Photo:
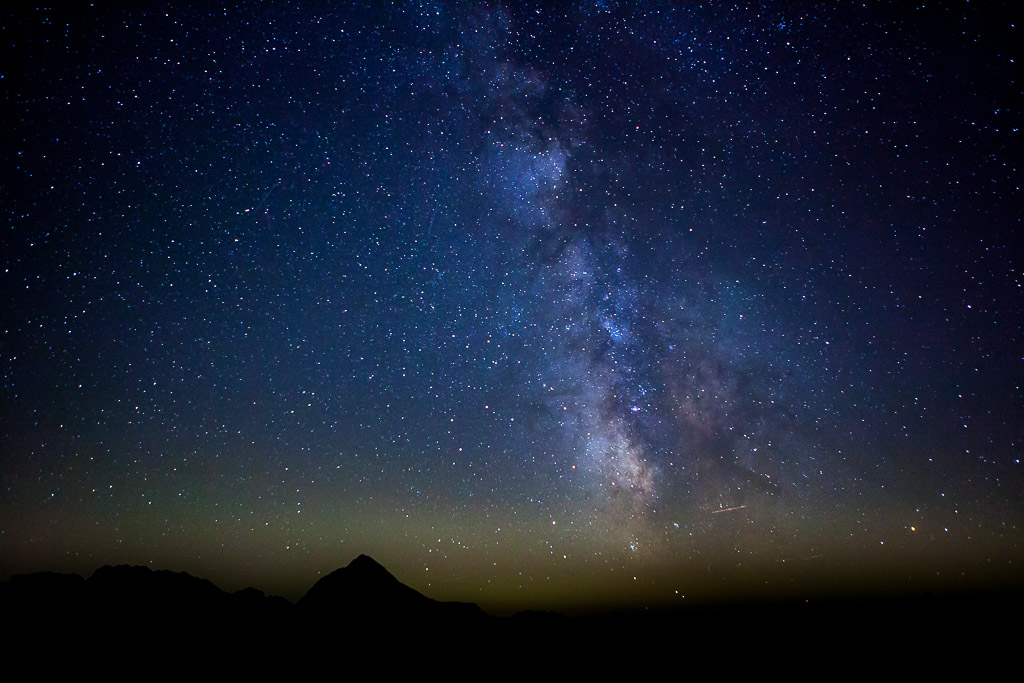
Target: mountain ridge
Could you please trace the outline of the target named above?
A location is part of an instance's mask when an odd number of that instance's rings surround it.
[[[521,611],[509,617],[490,616],[474,603],[439,602],[402,583],[370,556],[362,555],[318,580],[296,604],[250,587],[231,593],[183,571],[156,570],[140,565],[103,565],[85,579],[78,574],[47,572],[16,575],[0,586],[0,618],[6,626],[5,650],[30,661],[48,661],[59,651],[77,661],[102,653],[134,667],[152,666],[153,661],[213,659],[234,667],[243,655],[257,669],[267,662],[292,666],[297,655],[331,662],[340,654],[389,666],[398,661],[423,661],[444,652],[463,665],[493,666],[495,653],[515,653],[551,660],[573,653],[613,654],[616,649],[596,653],[594,646],[617,634],[628,636],[621,644],[653,656],[678,652],[681,644],[704,655],[731,657],[740,641],[753,662],[798,646],[803,658],[810,656],[823,666],[844,652],[847,643],[866,642],[894,657],[943,645],[962,649],[1007,641],[1011,632],[996,625],[1024,603],[1020,594],[928,596],[765,603],[570,616],[546,610]],[[752,624],[772,624],[771,630],[757,630],[755,640],[745,636]]]
[[[229,594],[209,580],[185,572],[151,568],[143,565],[102,565],[86,578],[74,573],[42,572],[15,575],[0,585],[0,609],[10,615],[16,614],[31,621],[35,614],[64,614],[70,617],[90,615],[109,621],[157,612],[164,619],[206,612],[222,619],[244,611],[248,619],[264,608],[276,615],[308,620],[320,618],[368,620],[485,619],[491,617],[474,603],[439,601],[426,596],[400,581],[370,556],[362,554],[346,565],[320,578],[296,603],[249,586]]]

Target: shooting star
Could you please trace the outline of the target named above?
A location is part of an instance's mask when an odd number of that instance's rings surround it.
[[[711,511],[711,514],[715,514],[743,509],[747,507],[746,505],[741,505],[718,510]]]
[[[280,185],[282,181],[278,180],[267,192],[260,201],[254,208],[250,209],[244,209],[242,213],[246,213],[255,212],[259,210],[267,200],[272,192]]]

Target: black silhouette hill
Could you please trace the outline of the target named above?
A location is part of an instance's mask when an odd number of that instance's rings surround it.
[[[143,652],[159,642],[209,649],[214,646],[260,642],[277,647],[287,643],[339,641],[362,647],[384,647],[384,643],[409,643],[431,635],[478,633],[494,620],[475,604],[436,601],[403,584],[372,558],[362,554],[348,565],[322,578],[296,604],[250,587],[230,594],[207,580],[186,573],[152,569],[142,566],[102,566],[86,579],[78,575],[47,572],[16,576],[0,585],[0,615],[23,647],[47,649],[67,640],[101,646],[100,641],[115,641]]]
[[[684,642],[689,651],[709,656],[730,656],[740,638],[753,657],[787,651],[798,644],[805,657],[823,663],[854,642],[897,657],[945,643],[968,653],[981,644],[1006,641],[1010,632],[992,625],[1024,604],[1019,593],[964,596],[848,599],[710,606],[695,609],[569,617],[551,612],[529,612],[503,619],[489,616],[475,604],[433,600],[404,584],[373,559],[362,554],[348,565],[321,578],[296,604],[251,588],[228,594],[209,581],[184,573],[121,565],[98,568],[90,577],[46,572],[17,576],[0,585],[0,622],[6,651],[34,661],[46,661],[56,652],[115,653],[121,662],[146,665],[173,652],[187,658],[206,657],[233,663],[246,652],[250,665],[303,653],[315,659],[341,653],[385,663],[413,652],[432,657],[439,652],[458,654],[461,661],[487,662],[510,651],[587,653],[614,634],[628,634],[629,641],[649,654],[676,652]]]
[[[262,591],[249,587],[230,594],[207,580],[186,573],[125,565],[100,567],[87,579],[78,575],[46,572],[15,576],[0,585],[0,606],[6,614],[31,619],[35,617],[50,619],[55,614],[70,618],[86,615],[93,619],[112,620],[142,615],[157,616],[163,621],[177,617],[189,618],[201,614],[225,617],[237,612],[254,613],[262,611],[293,616],[297,610],[306,620],[328,615],[335,619],[358,618],[380,615],[390,618],[457,618],[478,619],[488,616],[477,605],[470,603],[442,602],[429,598],[401,582],[369,556],[361,555],[348,565],[322,578],[294,605],[283,598],[265,595]]]
[[[474,603],[442,602],[429,598],[399,581],[381,565],[367,555],[360,555],[347,566],[337,570],[321,579],[298,601],[297,606],[302,615],[316,618],[343,615],[363,620],[388,621],[404,619],[420,622],[426,620],[453,622],[471,622],[485,619],[489,616]]]
[[[89,600],[108,611],[125,614],[158,612],[170,616],[206,610],[227,610],[229,595],[207,580],[195,577],[183,572],[175,572],[164,570],[152,570],[147,567],[122,565],[100,567],[86,582]]]

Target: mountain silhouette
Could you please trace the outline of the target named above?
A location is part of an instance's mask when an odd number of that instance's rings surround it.
[[[485,619],[489,616],[474,603],[443,602],[432,599],[402,583],[381,565],[367,555],[360,555],[347,566],[337,570],[319,580],[297,603],[298,610],[306,617],[348,617],[362,621],[429,620],[451,622],[463,621],[470,622]]]
[[[103,566],[94,572],[86,582],[89,594],[88,599],[106,612],[116,614],[159,613],[168,618],[178,615],[185,616],[202,611],[228,611],[230,595],[205,579],[198,578],[186,573],[152,569],[142,566]]]
[[[100,567],[90,577],[46,572],[17,576],[0,585],[0,642],[12,658],[38,665],[61,653],[66,661],[83,661],[102,653],[126,666],[149,668],[156,662],[207,660],[251,666],[259,672],[266,662],[294,662],[297,654],[332,663],[339,654],[389,668],[397,661],[422,662],[443,652],[462,663],[487,665],[510,652],[532,652],[544,657],[590,652],[615,634],[628,634],[628,642],[650,654],[677,652],[683,642],[693,651],[715,659],[732,657],[739,636],[757,624],[772,624],[743,645],[751,650],[750,661],[759,661],[800,642],[801,651],[824,665],[848,644],[870,636],[872,645],[895,657],[902,652],[921,652],[941,641],[962,647],[1009,640],[1014,630],[977,625],[1001,623],[994,616],[1012,614],[1024,603],[1019,593],[929,597],[900,596],[725,604],[675,610],[592,614],[588,617],[570,617],[547,611],[522,612],[510,618],[491,617],[474,604],[433,600],[403,583],[373,559],[362,554],[348,565],[319,579],[296,604],[250,587],[230,594],[208,581],[185,573],[122,565]]]
[[[112,638],[130,642],[189,639],[198,642],[224,642],[227,633],[233,642],[256,638],[267,640],[343,637],[351,641],[386,632],[388,639],[415,638],[426,632],[477,627],[492,619],[475,604],[437,601],[402,583],[371,557],[362,554],[348,565],[321,578],[296,604],[250,587],[230,594],[209,581],[186,573],[124,565],[99,567],[87,580],[77,575],[46,572],[16,576],[0,585],[0,613],[8,624],[23,624],[22,636],[29,639],[45,633],[48,638],[68,637],[76,633],[75,639]],[[61,624],[61,632],[53,630],[54,623]]]

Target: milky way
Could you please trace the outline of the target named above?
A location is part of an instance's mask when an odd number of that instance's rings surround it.
[[[1013,58],[1018,29],[1007,7],[745,7],[690,3],[396,3],[297,9],[274,5],[164,11],[102,9],[18,12],[3,21],[5,110],[2,359],[0,567],[5,575],[40,568],[88,573],[99,564],[125,562],[188,570],[234,589],[248,583],[296,597],[319,576],[366,552],[420,591],[497,608],[673,604],[732,596],[883,584],[905,591],[1002,580],[1021,561],[1021,444],[1020,72]]]

